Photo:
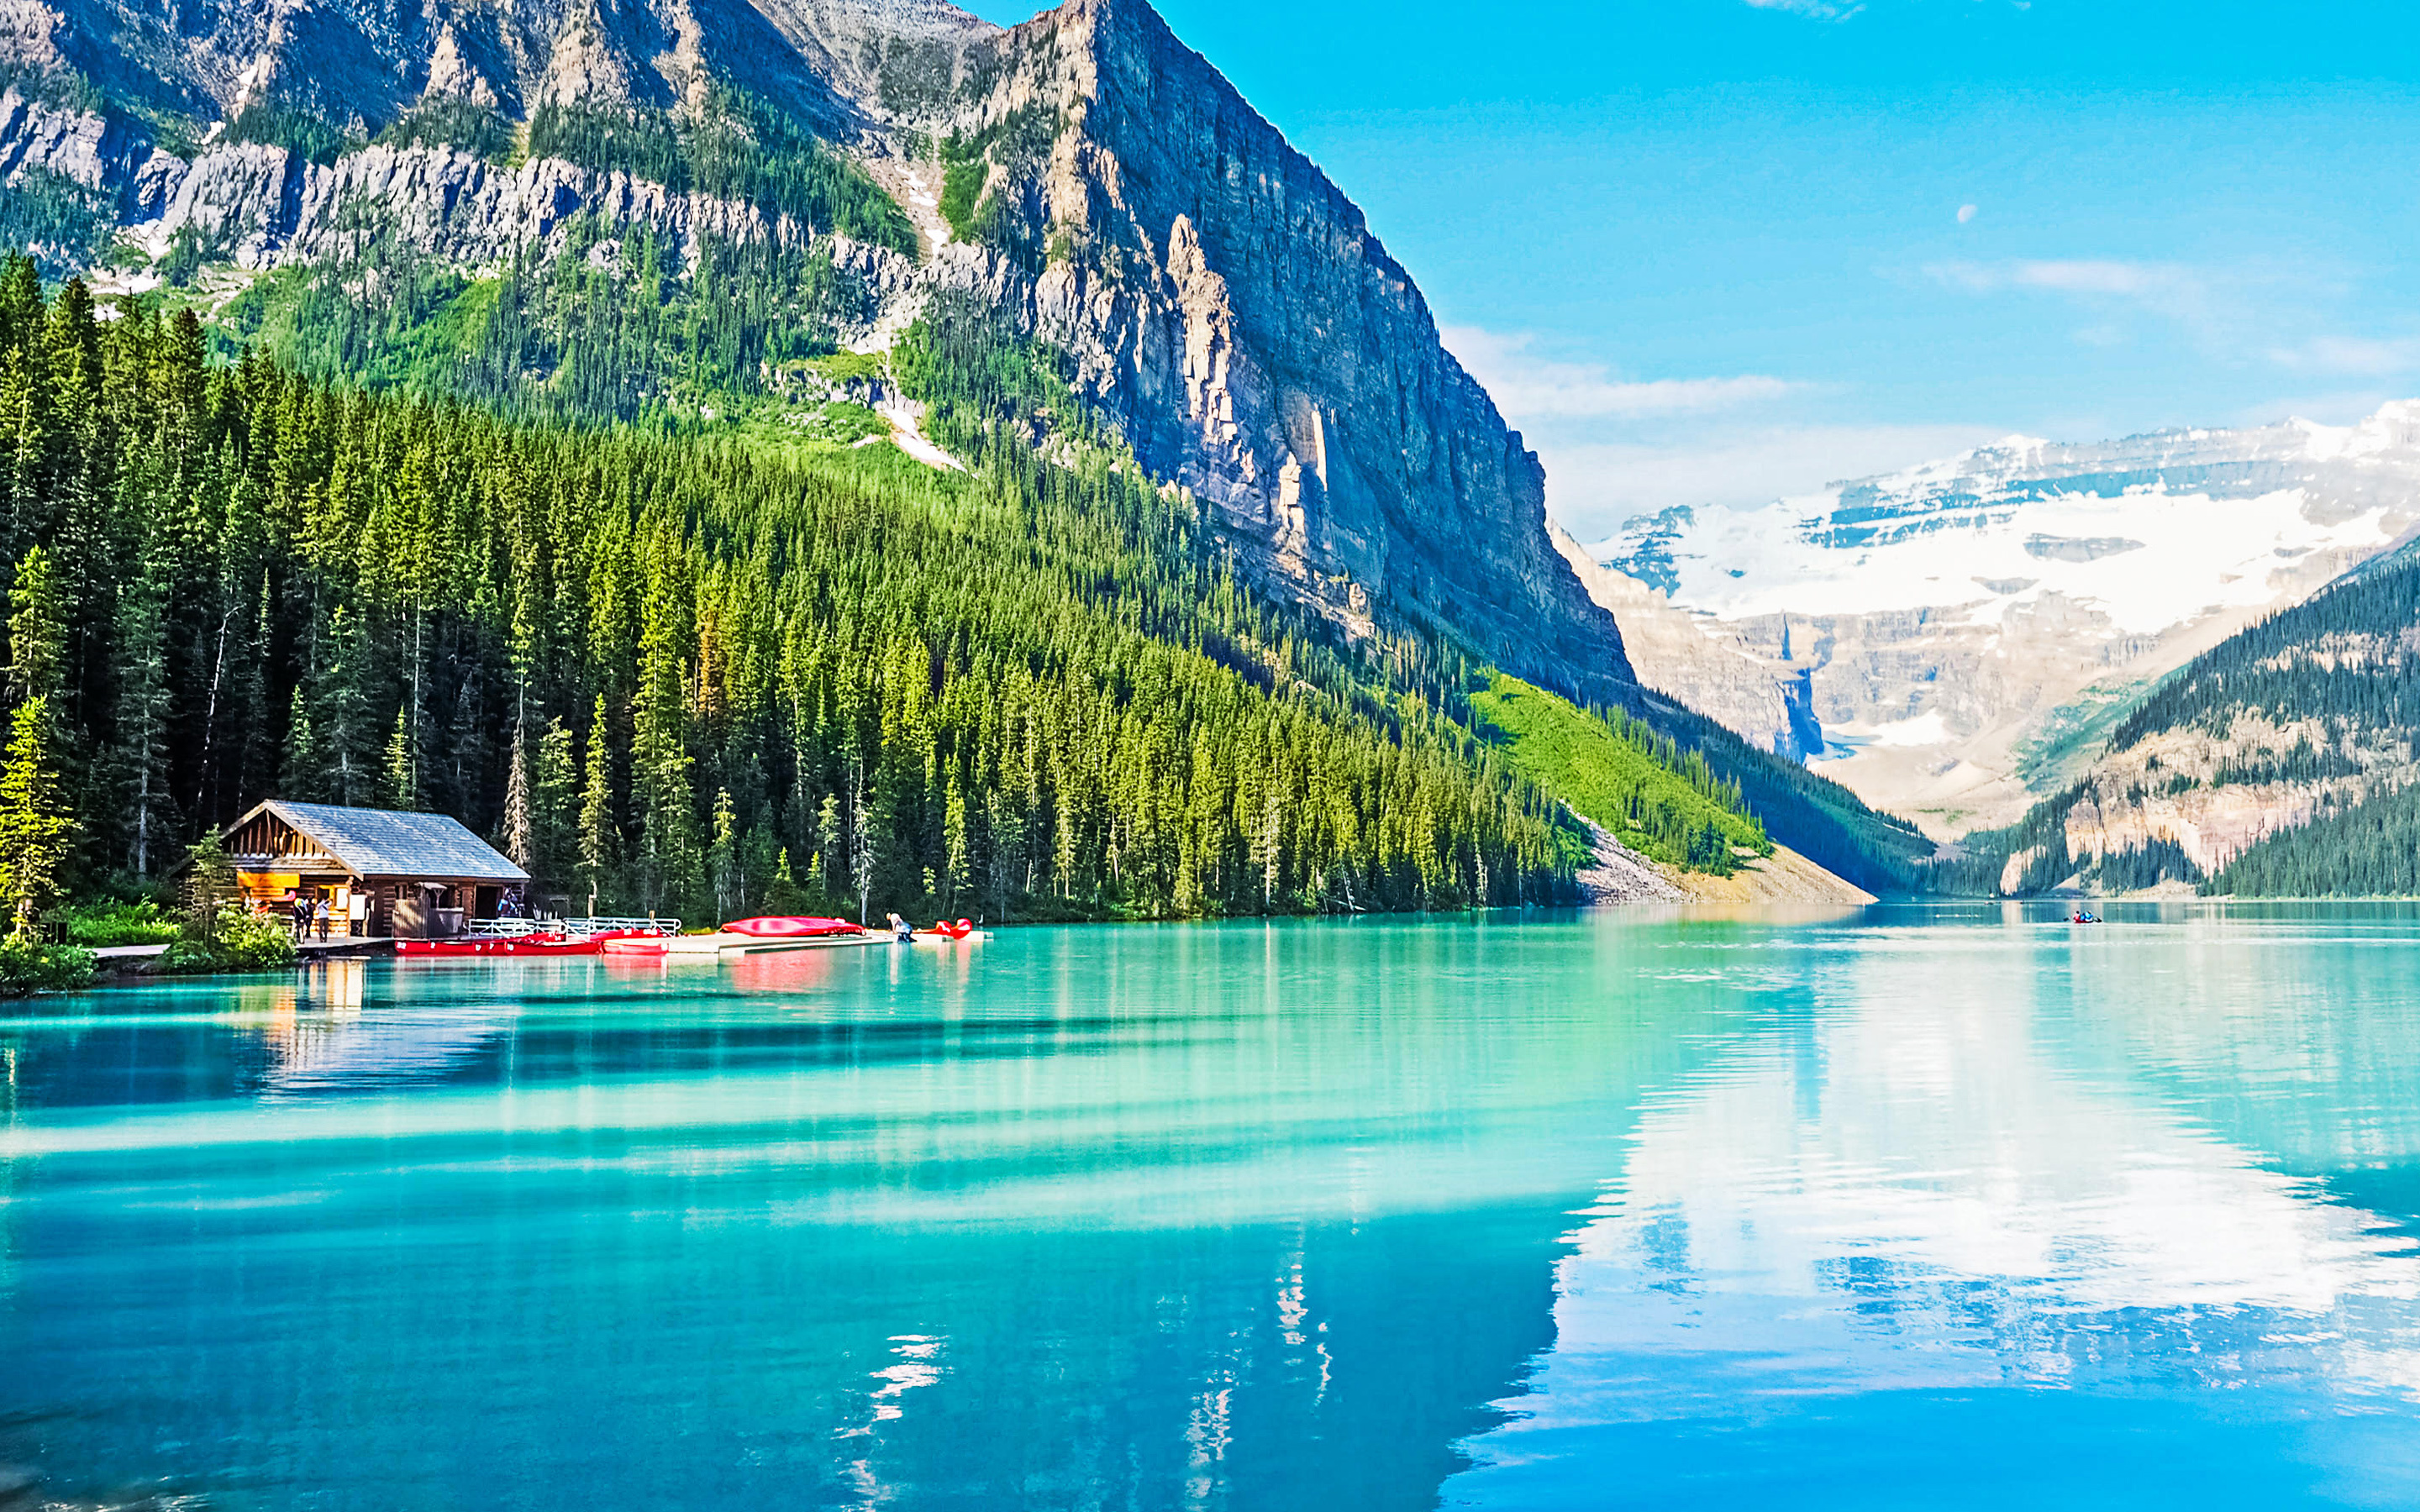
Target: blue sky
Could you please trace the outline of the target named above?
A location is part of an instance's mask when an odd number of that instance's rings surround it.
[[[1452,345],[1547,460],[1551,508],[1587,540],[1664,503],[1748,502],[1927,458],[2014,432],[2081,440],[2171,425],[2251,424],[2292,413],[2339,423],[2420,390],[2420,6],[2082,0],[1668,0],[1661,4],[1468,7],[1163,0],[1169,22],[1345,189],[1425,291]],[[1016,22],[1032,8],[982,4],[991,20]]]

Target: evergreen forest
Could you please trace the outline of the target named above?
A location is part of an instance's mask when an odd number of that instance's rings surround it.
[[[452,403],[332,386],[257,355],[214,363],[196,316],[131,300],[108,319],[73,280],[47,299],[32,263],[18,258],[0,280],[0,542],[12,574],[8,702],[39,727],[12,748],[1,808],[65,822],[51,893],[156,884],[197,837],[267,796],[447,811],[496,841],[569,906],[699,917],[788,909],[977,913],[997,920],[1397,909],[1567,900],[1580,846],[1548,795],[1454,717],[1478,671],[1419,642],[1332,646],[1240,584],[1184,496],[1156,488],[1109,446],[1045,464],[1001,423],[1051,385],[1046,369],[911,341],[908,364],[955,377],[935,392],[934,424],[975,466],[963,475],[923,468],[886,446],[771,455],[725,440],[510,420]]]
[[[2328,814],[2306,825],[2273,835],[2248,848],[2203,888],[2204,892],[2254,898],[2373,897],[2420,897],[2420,783]]]

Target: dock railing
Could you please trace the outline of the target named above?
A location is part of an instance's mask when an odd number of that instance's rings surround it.
[[[545,927],[540,921],[523,918],[471,919],[465,924],[465,934],[475,937],[511,937],[536,933]]]
[[[680,932],[681,920],[670,918],[613,918],[603,917],[556,919],[503,918],[467,920],[464,933],[471,937],[515,937],[540,933],[560,933],[576,935],[625,931],[638,931],[673,934]]]

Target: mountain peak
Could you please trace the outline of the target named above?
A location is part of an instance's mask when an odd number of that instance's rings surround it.
[[[1481,389],[1443,349],[1428,305],[1353,203],[1142,0],[1078,0],[1005,31],[938,0],[521,0],[505,9],[439,0],[399,16],[374,0],[328,0],[209,10],[176,23],[133,0],[22,0],[38,19],[18,53],[51,55],[123,108],[191,119],[207,147],[189,158],[161,151],[128,116],[102,122],[71,100],[0,122],[0,162],[55,172],[116,201],[126,234],[156,258],[182,239],[253,270],[359,257],[367,239],[471,273],[563,251],[581,224],[647,233],[688,271],[708,244],[735,240],[826,255],[861,298],[825,313],[843,345],[876,347],[941,295],[972,301],[1068,358],[1078,393],[1110,418],[1146,468],[1204,501],[1249,569],[1357,637],[1404,624],[1441,630],[1478,656],[1559,690],[1613,700],[1631,685],[1618,632],[1546,540],[1543,471]],[[691,134],[732,100],[785,115],[876,179],[921,222],[920,252],[832,235],[836,220],[752,197],[727,175],[675,174]],[[524,162],[409,135],[363,150],[361,138],[436,101],[466,101],[526,127]],[[550,106],[592,111],[535,139]]]

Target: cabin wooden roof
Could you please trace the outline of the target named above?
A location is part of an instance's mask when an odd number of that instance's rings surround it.
[[[508,884],[529,882],[528,874],[451,816],[268,800],[256,806],[225,832],[230,851],[239,863],[264,860],[281,872],[330,859],[356,877],[419,877]],[[302,844],[284,846],[272,854],[245,848],[238,838],[264,813],[281,822]]]

